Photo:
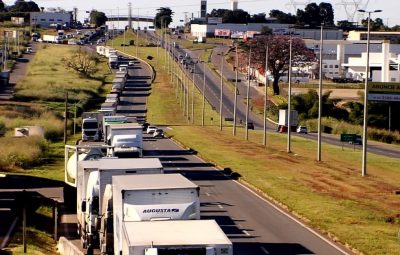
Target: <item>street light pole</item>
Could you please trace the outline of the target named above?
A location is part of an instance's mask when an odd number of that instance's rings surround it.
[[[193,64],[193,68],[192,85],[192,97],[191,114],[191,123],[194,124],[194,109],[195,93],[195,63]]]
[[[224,55],[222,51],[221,54],[221,71],[220,88],[220,104],[219,108],[220,114],[220,131],[222,131],[222,115],[223,99],[223,57]]]
[[[236,46],[235,53],[236,51],[235,62],[235,80],[234,103],[233,120],[233,136],[237,135],[236,134],[236,124],[237,106],[237,100],[238,88],[237,90],[238,82],[238,47],[236,42]]]
[[[322,70],[323,62],[322,64],[323,58],[323,29],[324,23],[321,23],[320,40],[320,47],[319,66],[319,94],[318,113],[318,140],[317,157],[317,161],[321,161],[321,132],[322,132],[321,128],[322,108],[322,76],[323,78]]]
[[[267,121],[266,123],[267,115],[267,96],[269,81],[267,73],[268,68],[269,52],[269,45],[267,44],[266,50],[266,54],[265,75],[265,85],[264,106],[263,127],[263,145],[266,146],[266,137]]]
[[[360,12],[364,13],[368,13],[367,34],[367,41],[366,72],[365,80],[364,97],[364,108],[363,129],[363,143],[362,164],[362,176],[366,176],[367,174],[367,141],[368,133],[367,135],[368,115],[368,89],[369,69],[369,65],[370,43],[370,21],[371,13],[377,13],[382,11],[380,10],[369,11],[363,10],[357,10]]]
[[[206,78],[205,73],[206,69],[205,65],[205,61],[203,61],[203,84],[202,95],[203,93],[202,98],[202,126],[204,126],[205,112],[205,92]]]
[[[288,78],[288,104],[287,121],[288,125],[287,130],[287,152],[290,153],[291,151],[291,87],[292,59],[292,37],[290,32],[289,37],[289,59]]]
[[[246,107],[245,124],[245,140],[248,140],[248,125],[249,111],[249,107],[250,85],[251,79],[250,75],[251,55],[252,50],[250,45],[250,47],[248,61],[248,82],[246,98]]]

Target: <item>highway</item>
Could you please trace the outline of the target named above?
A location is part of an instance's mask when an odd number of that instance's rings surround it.
[[[146,134],[144,139],[145,157],[159,157],[167,173],[177,172],[181,173],[199,185],[201,189],[200,199],[201,203],[201,219],[215,219],[233,243],[235,255],[296,254],[351,254],[350,252],[332,242],[325,237],[310,229],[304,224],[238,182],[231,179],[223,174],[211,164],[203,161],[190,151],[181,147],[169,139],[154,139]],[[144,83],[143,77],[150,77],[149,70],[146,66],[142,65],[133,70],[133,77],[139,77],[138,81],[128,80],[129,95],[123,98],[123,105],[130,105],[130,110],[120,107],[118,113],[126,113],[131,116],[142,112],[144,106],[139,102],[144,102],[143,97],[142,85],[137,89],[135,85]],[[172,127],[166,127],[167,131]]]
[[[212,72],[206,64],[205,70],[206,83],[205,96],[208,102],[219,112],[220,92],[220,76]],[[237,105],[237,123],[238,125],[241,119],[244,125],[245,122],[246,106],[244,102],[246,95],[247,83],[244,79],[244,76],[239,74],[239,78],[243,81],[238,83],[238,92],[239,90]],[[400,147],[387,146],[386,144],[368,143],[368,152],[389,157],[400,158]],[[222,112],[223,118],[228,117],[233,117],[234,101],[234,93],[224,85],[223,94],[223,110]],[[340,137],[326,134],[322,134],[322,139],[323,143],[341,146],[344,148],[361,150],[362,146],[358,145],[354,146],[350,144],[340,142]],[[195,69],[195,85],[201,92],[203,85],[204,67],[202,63],[197,63]],[[254,124],[255,129],[263,129],[263,122],[262,117],[255,114],[254,112],[250,111],[249,114],[249,122],[255,123]],[[187,54],[195,59],[196,57],[192,51],[180,48],[174,48],[173,51],[176,57]],[[223,62],[225,78],[230,79],[234,78],[234,72],[228,68],[227,62]],[[317,133],[310,133],[306,135],[293,132],[291,133],[295,136],[299,136],[317,141]],[[267,122],[267,132],[276,132],[276,125],[270,122]],[[252,86],[250,88],[250,98],[257,96],[260,96],[259,92]],[[220,55],[213,54],[211,58],[214,64],[220,63],[221,59]],[[228,47],[218,45],[214,51],[218,53],[227,51]],[[147,32],[147,36],[157,43],[158,39],[154,32]],[[186,71],[190,78],[194,75],[187,70]]]

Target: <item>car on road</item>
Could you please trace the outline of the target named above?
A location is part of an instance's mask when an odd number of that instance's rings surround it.
[[[296,130],[297,133],[302,133],[307,134],[308,132],[308,130],[306,126],[298,126],[298,128]]]
[[[153,137],[156,138],[164,138],[164,133],[162,129],[158,129],[153,132]]]
[[[361,135],[356,135],[356,137],[354,141],[349,141],[350,144],[360,145],[364,144],[363,143]]]
[[[158,128],[155,126],[148,126],[146,132],[148,134],[153,134]]]
[[[135,61],[134,63],[134,61],[129,61],[128,64],[128,66],[134,66]]]
[[[253,122],[248,122],[247,126],[247,130],[248,129],[254,130],[254,126]]]

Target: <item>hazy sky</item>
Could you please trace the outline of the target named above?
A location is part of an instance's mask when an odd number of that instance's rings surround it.
[[[150,0],[146,1],[112,0],[34,0],[41,7],[60,7],[67,10],[72,10],[73,7],[78,7],[78,19],[81,20],[87,16],[86,12],[95,9],[106,13],[106,15],[113,14],[127,15],[128,11],[128,3],[132,2],[132,11],[135,16],[139,11],[139,15],[150,16],[154,15],[158,7],[170,7],[174,13],[174,24],[180,24],[179,20],[183,20],[186,12],[189,19],[193,14],[196,18],[199,14],[200,6],[200,0]],[[352,16],[355,12],[354,7],[348,5],[347,12],[342,3],[358,2],[360,4],[359,8],[365,8],[371,10],[381,9],[382,13],[373,14],[372,19],[379,17],[383,19],[384,23],[392,26],[400,23],[400,17],[399,13],[400,5],[400,0],[327,0],[323,2],[331,3],[334,8],[335,14],[335,20],[342,20],[347,19],[348,15]],[[292,2],[302,3],[311,2],[319,3],[323,1],[298,0],[238,0],[238,7],[252,14],[264,12],[268,14],[271,9],[278,9],[282,11],[294,13],[293,5],[289,5]],[[208,12],[215,8],[231,9],[230,0],[207,0],[207,9]],[[13,4],[16,0],[2,0],[7,4]],[[358,21],[357,13],[354,17],[354,21]],[[304,5],[299,5],[298,8],[304,8]],[[368,2],[368,6],[364,5]]]

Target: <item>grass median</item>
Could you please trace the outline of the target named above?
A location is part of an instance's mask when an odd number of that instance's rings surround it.
[[[398,210],[400,203],[397,193],[400,181],[400,159],[391,158],[372,154],[368,154],[368,177],[361,177],[361,151],[324,144],[322,152],[323,162],[316,162],[317,142],[299,137],[292,137],[292,153],[286,153],[286,136],[276,133],[267,133],[267,148],[261,145],[262,132],[250,130],[250,141],[244,141],[244,128],[239,128],[236,138],[231,135],[232,128],[227,125],[221,132],[218,127],[218,114],[212,111],[211,105],[207,105],[207,111],[210,117],[205,127],[200,126],[201,106],[201,94],[198,90],[195,94],[195,120],[193,125],[182,112],[180,96],[176,96],[176,86],[170,79],[164,67],[164,58],[157,58],[150,61],[158,74],[148,103],[148,120],[152,123],[169,126],[168,135],[172,136],[186,146],[198,151],[203,158],[216,164],[222,168],[228,168],[240,174],[241,179],[304,220],[311,226],[317,228],[341,243],[346,244],[365,254],[400,254],[400,243],[397,236],[400,226],[400,216]],[[141,48],[140,55],[155,54],[148,49]]]

